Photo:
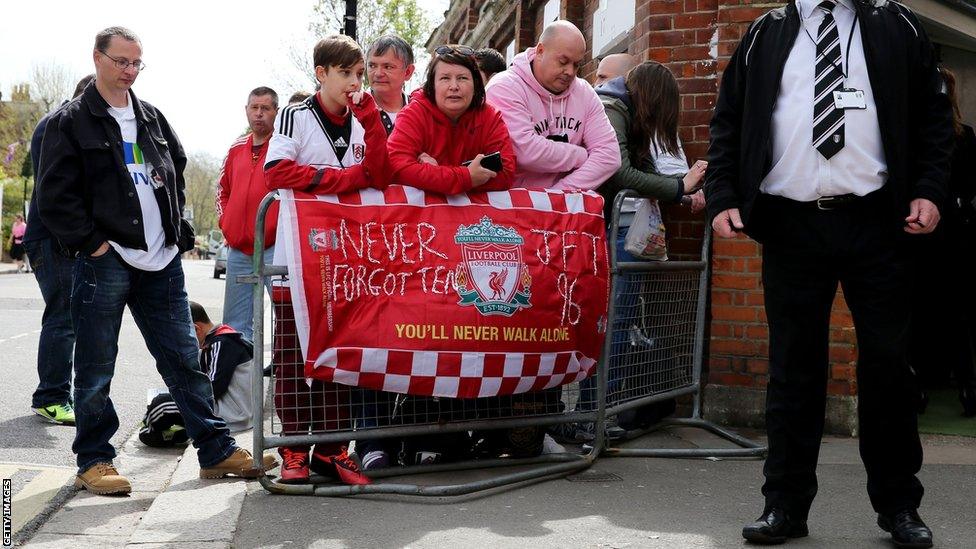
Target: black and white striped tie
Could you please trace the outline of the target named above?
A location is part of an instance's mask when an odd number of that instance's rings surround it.
[[[832,11],[836,4],[834,0],[824,0],[817,7],[825,12],[819,28],[816,43],[814,118],[813,125],[813,145],[825,159],[829,159],[844,147],[844,110],[835,108],[833,92],[843,89],[844,76],[840,69],[841,65],[841,49],[838,29]]]

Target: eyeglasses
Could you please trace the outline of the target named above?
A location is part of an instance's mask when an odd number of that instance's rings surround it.
[[[444,45],[438,47],[434,50],[436,55],[445,55],[449,53],[456,53],[465,56],[475,56],[475,50],[470,47],[461,45]]]
[[[131,65],[138,73],[145,69],[146,65],[141,60],[131,61],[119,58],[116,58],[108,54],[102,50],[98,51],[113,61],[116,67],[121,70],[125,70]]]

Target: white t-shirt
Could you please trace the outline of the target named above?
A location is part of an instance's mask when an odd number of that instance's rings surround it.
[[[137,269],[148,271],[159,271],[168,265],[179,252],[175,245],[165,246],[165,235],[162,224],[160,209],[154,193],[154,188],[161,184],[154,183],[149,175],[153,170],[145,161],[137,142],[137,126],[131,96],[128,105],[122,109],[109,106],[108,113],[118,122],[123,140],[123,154],[141,205],[143,227],[147,250],[141,250],[124,247],[114,241],[108,241],[126,263]]]

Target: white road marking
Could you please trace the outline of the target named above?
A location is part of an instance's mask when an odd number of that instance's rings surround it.
[[[31,335],[40,333],[42,329],[37,329],[32,331],[19,334],[3,339],[0,339],[0,344],[17,339]]]
[[[38,472],[20,491],[13,495],[11,502],[12,510],[12,532],[16,534],[22,527],[44,510],[50,500],[57,494],[59,490],[75,477],[77,471],[72,467],[51,466],[5,462],[0,462],[0,478],[12,478],[19,471],[34,471]]]

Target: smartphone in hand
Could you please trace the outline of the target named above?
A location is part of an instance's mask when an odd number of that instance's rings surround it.
[[[481,161],[481,166],[496,173],[501,171],[503,167],[500,152],[495,152],[484,156]],[[471,164],[471,160],[462,163],[461,165],[466,167]]]

